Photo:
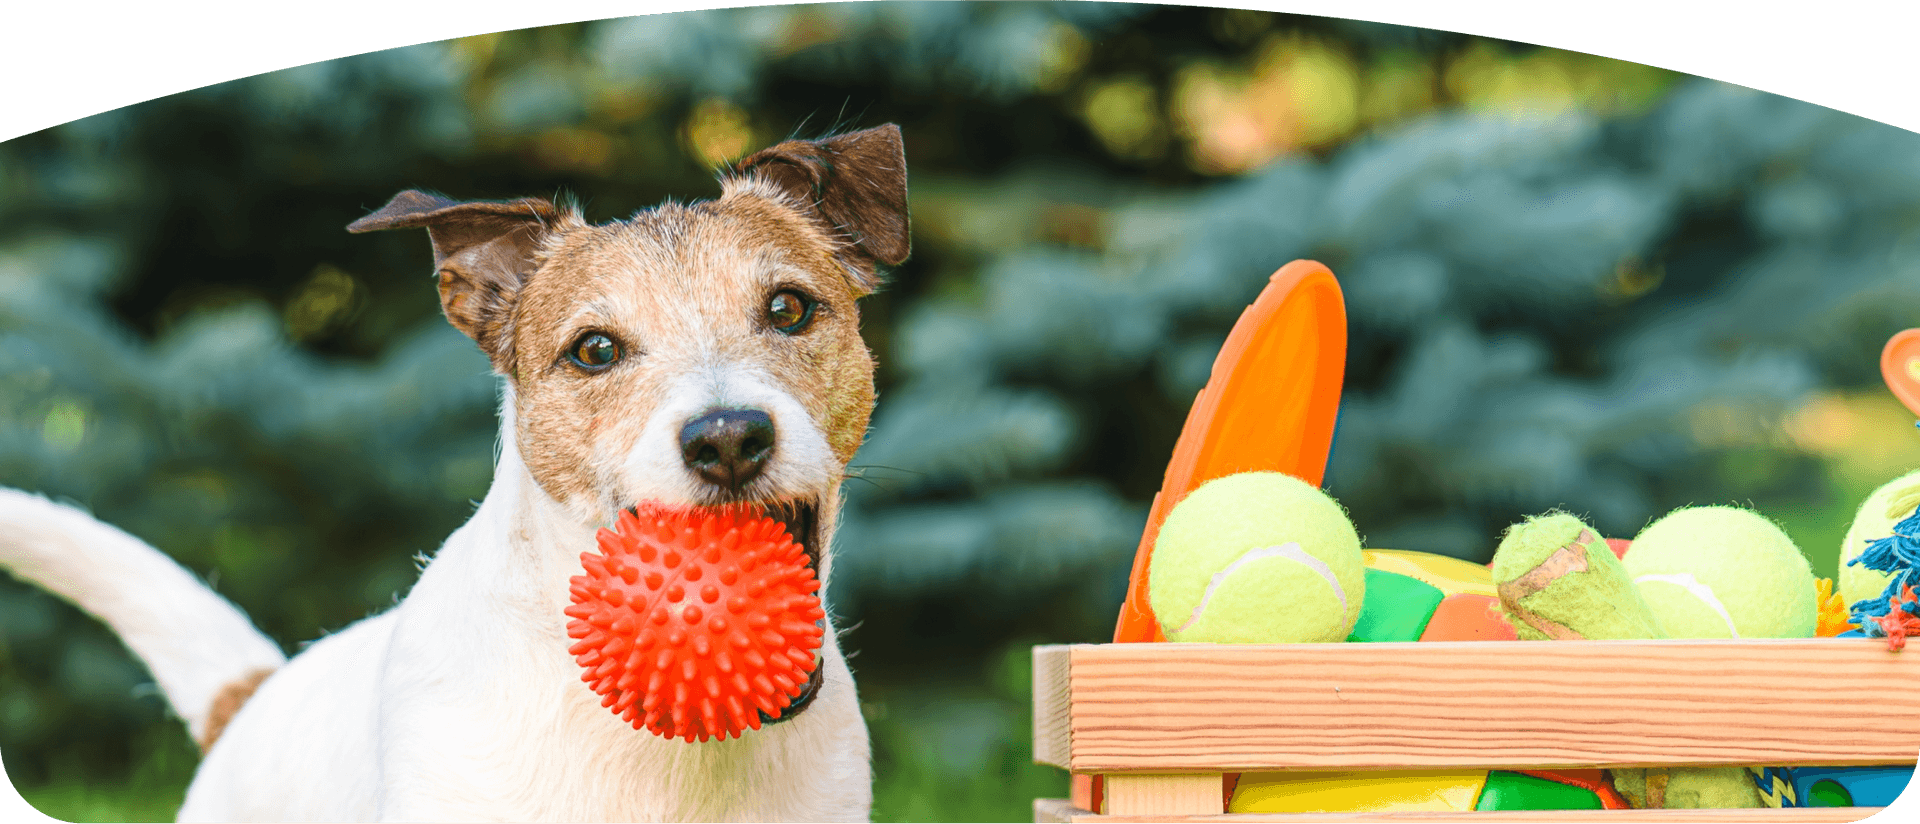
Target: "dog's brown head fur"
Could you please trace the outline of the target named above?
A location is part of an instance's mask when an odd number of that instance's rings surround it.
[[[900,264],[909,252],[906,173],[899,129],[890,125],[816,141],[788,141],[749,156],[727,171],[718,200],[652,208],[624,221],[589,226],[575,211],[536,197],[504,202],[458,202],[411,190],[349,227],[354,232],[424,226],[431,237],[443,309],[450,322],[477,342],[511,386],[517,445],[530,473],[552,497],[589,521],[648,498],[707,504],[736,500],[817,502],[837,481],[864,436],[874,399],[871,357],[859,336],[856,300],[879,287],[879,266]],[[691,472],[695,457],[680,452],[700,414],[750,408],[779,433],[764,464],[735,475]]]

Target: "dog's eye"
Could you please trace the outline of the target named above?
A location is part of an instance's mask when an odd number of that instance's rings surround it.
[[[601,370],[611,365],[621,357],[622,353],[619,344],[605,333],[589,333],[578,339],[568,351],[567,357],[575,366],[592,371]]]
[[[795,290],[783,290],[773,295],[769,302],[767,312],[768,323],[777,331],[789,335],[799,334],[808,326],[813,317],[816,302]]]

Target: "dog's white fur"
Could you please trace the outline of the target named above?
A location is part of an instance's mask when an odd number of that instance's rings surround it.
[[[492,486],[471,519],[451,535],[401,604],[313,643],[290,661],[238,611],[161,552],[73,508],[19,491],[0,489],[0,566],[63,596],[109,624],[145,662],[198,741],[218,722],[210,709],[218,692],[260,670],[277,668],[241,706],[207,753],[180,812],[181,820],[737,820],[865,820],[871,803],[869,746],[851,675],[830,625],[820,652],[821,688],[805,711],[732,740],[689,743],[637,731],[602,706],[567,650],[564,609],[581,554],[620,508],[641,500],[705,503],[678,449],[681,426],[705,409],[747,405],[765,410],[775,422],[779,443],[755,488],[756,500],[814,500],[821,577],[827,577],[846,449],[829,444],[830,432],[767,370],[723,353],[742,344],[689,318],[677,336],[647,353],[666,390],[625,454],[593,454],[579,470],[591,476],[592,495],[561,502],[543,486],[522,456],[515,420],[515,381],[504,381],[501,448]],[[898,155],[898,131],[893,129],[880,144]],[[743,188],[783,195],[750,177]],[[648,309],[601,306],[603,316]],[[905,257],[904,221],[893,258]]]

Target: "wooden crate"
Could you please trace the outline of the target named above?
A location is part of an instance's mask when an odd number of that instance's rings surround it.
[[[1033,810],[1037,821],[1472,820],[1585,821],[1856,821],[1876,807],[1757,810],[1621,810],[1281,815],[1230,815],[1223,812],[1222,774],[1260,771],[1472,768],[1533,769],[1777,765],[1913,765],[1920,754],[1920,649],[1892,653],[1884,640],[1823,638],[1802,640],[1368,643],[1271,645],[1139,644],[1044,646],[1034,650],[1034,759],[1104,781],[1105,815],[1076,807],[1070,800],[1040,799]]]

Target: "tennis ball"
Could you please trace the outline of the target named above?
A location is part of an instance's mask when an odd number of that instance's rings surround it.
[[[1676,767],[1672,768],[1610,769],[1615,786],[1634,809],[1746,809],[1767,806],[1747,769],[1743,767],[1723,767],[1703,768]]]
[[[1912,515],[1920,501],[1920,471],[1915,471],[1887,483],[1869,495],[1858,510],[1851,526],[1844,539],[1839,556],[1838,581],[1840,594],[1848,606],[1861,600],[1878,599],[1884,594],[1890,578],[1889,574],[1848,562],[1860,555],[1871,542],[1888,537],[1896,523]]]
[[[1319,489],[1296,478],[1276,472],[1249,472],[1215,479],[1194,490],[1169,513],[1158,534],[1148,574],[1148,603],[1168,640],[1228,643],[1335,642],[1345,640],[1357,620],[1364,598],[1364,570],[1359,535],[1339,504]]]
[[[1519,637],[1526,640],[1619,639],[1661,638],[1661,634],[1650,608],[1642,599],[1613,550],[1594,529],[1572,514],[1556,512],[1530,518],[1509,528],[1496,551],[1491,571],[1505,612]]]
[[[1723,506],[1681,508],[1653,522],[1636,537],[1622,562],[1668,638],[1813,638],[1817,623],[1816,587],[1808,562],[1788,536],[1772,522],[1752,510]]]

